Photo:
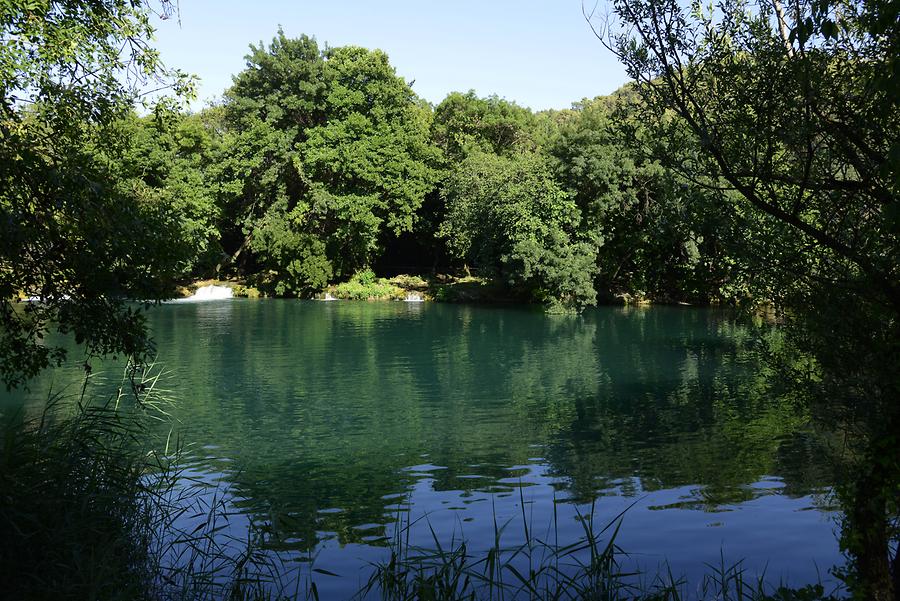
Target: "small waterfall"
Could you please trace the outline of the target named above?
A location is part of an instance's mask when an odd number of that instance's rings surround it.
[[[326,292],[323,299],[320,300],[327,301],[335,301],[340,300],[333,296],[329,293]]]
[[[424,300],[419,293],[413,292],[409,292],[404,300],[406,302],[416,303],[419,302],[423,302]]]
[[[192,296],[184,299],[178,299],[173,302],[197,302],[219,300],[229,299],[233,297],[233,292],[232,288],[225,286],[208,285],[198,288]]]

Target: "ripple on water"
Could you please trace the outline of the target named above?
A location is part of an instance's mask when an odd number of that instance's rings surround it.
[[[829,504],[830,477],[814,434],[795,430],[786,407],[765,392],[740,328],[713,310],[658,308],[637,311],[607,308],[589,310],[576,319],[553,319],[522,309],[418,304],[414,313],[403,303],[325,303],[233,300],[223,303],[168,305],[148,314],[160,355],[184,397],[173,407],[176,435],[189,444],[187,474],[229,500],[235,528],[264,524],[296,557],[310,551],[321,568],[347,576],[348,584],[332,578],[319,583],[321,598],[343,599],[368,563],[384,558],[382,534],[389,537],[401,523],[415,522],[414,541],[430,542],[429,523],[443,542],[465,530],[475,552],[492,540],[495,523],[506,524],[510,544],[520,541],[523,510],[537,531],[556,523],[561,540],[574,540],[583,532],[579,516],[593,515],[593,524],[604,525],[625,511],[617,544],[651,567],[668,558],[675,573],[694,578],[722,552],[778,579],[784,572],[796,582],[817,580],[816,568],[841,561],[833,531],[834,507]],[[74,364],[56,372],[56,384],[81,372]],[[10,398],[34,414],[41,399]],[[119,365],[109,364],[108,373],[122,373]],[[169,426],[164,424],[158,438],[166,440]]]

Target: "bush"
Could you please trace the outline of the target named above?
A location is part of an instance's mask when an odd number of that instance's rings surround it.
[[[228,516],[221,492],[210,495],[205,486],[185,477],[179,467],[180,453],[167,454],[146,450],[151,437],[147,424],[164,413],[156,386],[159,376],[132,367],[118,394],[103,401],[87,398],[88,383],[74,398],[51,395],[43,412],[30,420],[17,413],[0,426],[0,578],[2,599],[122,601],[185,599],[281,599],[281,576],[289,571],[268,556],[256,550],[255,537],[234,539],[221,531]]]
[[[376,280],[376,276],[374,272],[370,269],[366,269],[355,274],[351,280],[356,282],[364,286],[372,285]]]
[[[354,300],[401,300],[405,298],[406,291],[387,280],[380,278],[376,278],[374,272],[368,269],[354,275],[349,281],[329,288],[328,292],[337,299]]]

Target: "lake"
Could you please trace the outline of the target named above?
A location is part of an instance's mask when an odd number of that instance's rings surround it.
[[[595,523],[606,523],[626,509],[616,543],[629,554],[626,561],[654,574],[666,563],[691,584],[724,558],[768,579],[797,585],[829,579],[826,569],[841,562],[836,539],[837,517],[828,494],[831,481],[819,440],[805,429],[790,405],[766,392],[766,375],[752,355],[750,333],[719,310],[679,307],[589,309],[580,316],[547,316],[531,308],[409,303],[330,302],[237,299],[166,305],[150,310],[150,322],[166,372],[165,384],[179,399],[172,410],[192,474],[219,487],[236,513],[232,529],[253,523],[264,531],[264,547],[294,559],[315,557],[313,566],[339,576],[313,573],[322,599],[347,598],[367,580],[370,562],[382,560],[398,519],[417,521],[412,542],[429,545],[432,530],[444,542],[464,536],[475,550],[492,544],[495,523],[510,523],[504,535],[512,543],[522,539],[523,523],[544,534],[556,519],[556,536],[575,540],[581,531],[580,516],[593,510]],[[31,395],[16,394],[3,403],[7,410],[23,401],[34,407],[51,380],[58,387],[78,374],[71,366],[42,376]],[[111,380],[120,375],[108,365]]]

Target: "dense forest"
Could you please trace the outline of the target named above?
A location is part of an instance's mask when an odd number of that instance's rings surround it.
[[[322,47],[311,37],[288,38],[281,31],[268,46],[254,46],[221,102],[197,113],[182,112],[170,103],[159,103],[143,117],[134,113],[113,123],[107,133],[117,142],[101,159],[120,190],[162,215],[178,253],[175,279],[240,277],[269,294],[307,297],[332,284],[372,270],[378,275],[415,274],[472,274],[495,281],[513,298],[544,303],[556,308],[576,308],[625,294],[661,301],[707,302],[733,299],[745,293],[733,271],[738,217],[713,214],[704,209],[712,194],[665,169],[651,157],[651,143],[634,107],[640,100],[626,88],[611,96],[578,102],[569,110],[535,112],[499,97],[453,92],[435,107],[421,99],[395,71],[384,52],[356,47]]]
[[[835,494],[844,510],[840,544],[849,561],[840,574],[857,599],[900,599],[900,443],[900,31],[896,0],[799,0],[785,10],[779,0],[686,7],[676,0],[612,0],[605,20],[586,15],[601,42],[623,62],[631,82],[613,95],[577,102],[569,110],[534,112],[500,97],[455,92],[434,107],[420,98],[378,49],[322,46],[312,37],[277,34],[269,45],[254,46],[220,102],[196,113],[183,110],[192,78],[163,66],[151,44],[155,14],[172,15],[174,3],[130,0],[17,0],[0,3],[0,372],[8,388],[22,386],[43,369],[62,362],[66,353],[43,340],[48,328],[72,335],[93,356],[118,353],[140,362],[153,354],[140,302],[169,299],[178,284],[204,278],[237,278],[269,295],[309,297],[336,283],[400,274],[472,276],[494,283],[506,296],[563,312],[626,296],[656,301],[766,305],[778,327],[777,342],[759,341],[773,369],[773,392],[808,410],[812,424],[843,442],[829,450],[837,475]],[[172,89],[173,96],[148,103],[147,88]],[[1,541],[23,532],[5,521]]]

